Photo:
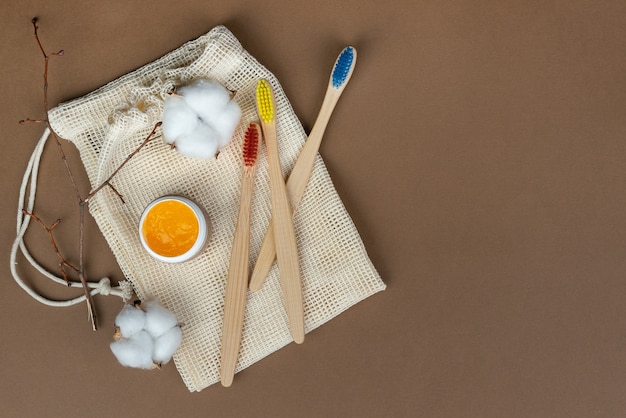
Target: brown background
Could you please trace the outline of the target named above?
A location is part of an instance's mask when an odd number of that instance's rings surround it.
[[[3,264],[0,285],[0,403],[2,416],[101,417],[115,416],[330,417],[626,417],[626,2],[602,1],[307,1],[83,1],[4,0],[0,9],[0,100]],[[65,56],[50,63],[50,105],[80,96],[225,23],[246,49],[279,78],[307,132],[314,123],[334,59],[344,45],[353,44],[359,51],[357,69],[330,122],[321,151],[338,190],[358,228],[373,262],[389,287],[311,333],[302,347],[292,344],[238,374],[231,389],[215,385],[199,393],[189,393],[172,364],[156,374],[125,369],[116,363],[108,348],[114,316],[121,306],[118,297],[96,297],[102,330],[91,332],[83,305],[62,309],[48,308],[32,300],[11,279],[8,266],[9,249],[14,236],[18,186],[29,155],[43,128],[39,125],[18,126],[19,118],[42,118],[42,60],[32,36],[31,17],[39,15],[42,40],[50,51],[64,48]],[[48,221],[63,218],[57,239],[70,259],[76,252],[76,207],[57,153],[52,147],[45,153],[37,212]],[[117,281],[123,278],[94,223],[88,224],[88,270],[95,279],[107,274]],[[41,230],[31,229],[28,240],[37,256],[53,270],[56,261]],[[32,286],[52,297],[74,295],[23,270]],[[69,158],[87,189],[77,156],[68,145]]]

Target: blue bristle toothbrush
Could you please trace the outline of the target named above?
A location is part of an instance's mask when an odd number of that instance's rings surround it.
[[[357,54],[355,49],[351,46],[347,46],[342,51],[335,62],[329,81],[325,96],[317,118],[309,136],[301,151],[292,171],[287,180],[286,187],[291,206],[294,213],[297,208],[310,178],[318,151],[328,122],[338,100],[351,77],[356,62]],[[249,290],[256,291],[260,289],[276,257],[276,251],[273,232],[272,222],[270,221],[250,281]]]

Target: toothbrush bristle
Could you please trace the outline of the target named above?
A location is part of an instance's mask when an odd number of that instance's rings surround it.
[[[256,94],[257,108],[259,115],[263,121],[267,123],[271,122],[274,118],[274,104],[272,91],[270,86],[267,80],[261,78],[257,85]]]
[[[257,159],[259,142],[260,132],[260,128],[258,124],[254,123],[250,123],[245,133],[244,137],[242,153],[245,167],[251,167],[255,165]]]
[[[354,62],[355,55],[354,47],[349,46],[343,49],[343,50],[337,59],[332,74],[332,83],[333,87],[338,88],[342,86],[345,82],[349,74]]]

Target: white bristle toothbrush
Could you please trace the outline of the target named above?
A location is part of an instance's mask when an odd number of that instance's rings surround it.
[[[273,225],[274,240],[280,280],[291,335],[295,343],[302,343],[304,339],[304,319],[302,289],[298,251],[293,221],[292,211],[280,165],[278,150],[276,122],[276,108],[274,95],[268,80],[262,79],[257,83],[256,94],[256,103],[265,141],[269,168],[271,209]]]
[[[308,183],[326,126],[338,100],[351,77],[355,66],[357,55],[356,50],[351,46],[346,46],[336,60],[330,78],[324,99],[317,118],[309,136],[303,147],[291,173],[288,178],[286,186],[292,209],[294,213],[297,208]],[[250,290],[257,291],[261,288],[267,276],[276,257],[276,250],[272,224],[273,220],[270,220],[250,281]]]
[[[226,287],[222,335],[221,358],[220,376],[222,386],[229,387],[232,383],[240,346],[246,302],[246,295],[248,284],[250,232],[250,214],[254,183],[255,170],[261,133],[259,125],[252,122],[248,127],[244,136],[242,155],[243,159],[242,187],[240,204],[233,242]]]

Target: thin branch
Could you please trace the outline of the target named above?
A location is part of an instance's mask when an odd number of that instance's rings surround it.
[[[127,203],[126,202],[121,193],[109,182],[108,184],[107,182],[108,187],[116,194],[122,203],[123,204]]]
[[[48,123],[51,134],[55,141],[56,147],[57,149],[71,183],[75,196],[79,203],[83,201],[76,179],[72,171],[67,157],[64,151],[60,138]]]
[[[79,261],[79,268],[74,267],[61,256],[62,273],[67,283],[69,281],[64,267],[70,267],[77,272],[85,294],[89,320],[91,321],[92,329],[97,330],[96,315],[90,290],[85,279],[84,270],[84,203],[74,175],[70,167],[59,136],[55,132],[50,125],[49,121],[45,121],[55,141],[57,149],[61,158],[68,176],[72,185],[73,190],[79,205],[80,218],[79,223]],[[43,86],[43,100],[44,114],[48,115],[48,79],[49,61],[51,57],[65,55],[63,50],[47,54],[44,48],[39,37],[38,31],[37,18],[31,20],[34,30],[34,36],[44,59]],[[52,240],[56,253],[60,256],[56,243]],[[51,229],[49,233],[51,236]]]
[[[60,251],[53,234],[53,230],[60,224],[61,220],[59,218],[53,223],[49,226],[44,223],[43,220],[33,213],[26,211],[28,210],[23,209],[22,212],[24,215],[28,216],[39,224],[46,232],[49,238],[50,243],[56,255],[59,260],[59,267],[62,275],[67,285],[70,286],[70,282],[69,278],[65,269],[68,268],[72,270],[77,273],[79,272],[79,268],[71,264],[67,260]]]
[[[33,24],[34,30],[34,35],[37,43],[44,58],[47,58],[47,55],[38,36],[38,30],[39,28],[37,24],[38,20],[38,18],[36,17],[32,19],[31,23]]]
[[[155,135],[157,129],[161,126],[162,122],[157,122],[150,133],[136,149],[130,154],[127,157],[107,179],[101,184],[92,191],[89,194],[85,199],[85,203],[88,203],[91,199],[96,194],[103,188],[107,186],[112,188],[118,195],[123,202],[123,199],[120,193],[112,186],[111,181],[126,164],[146,145],[153,140],[160,137],[160,135]]]
[[[41,52],[44,58],[44,76],[43,74],[44,82],[43,90],[44,98],[44,110],[47,114],[48,108],[48,69],[49,61],[50,57],[55,56],[62,56],[64,53],[64,49],[53,53],[47,54],[42,44],[38,34],[38,30],[39,28],[37,24],[38,20],[36,17],[31,20],[34,28],[34,36]]]
[[[92,328],[95,332],[97,329],[97,317],[90,291],[85,278],[84,247],[85,223],[85,208],[86,202],[81,200],[79,203],[79,215],[80,219],[79,228],[79,269],[78,276],[84,290],[88,311],[88,320],[91,320]]]
[[[25,118],[27,119],[23,119],[18,122],[21,126],[22,125],[33,123],[45,123],[49,122],[45,119],[37,119]]]
[[[38,20],[35,16],[31,21],[33,25],[35,39],[44,59],[43,86],[43,96],[44,114],[48,114],[49,107],[48,104],[48,84],[49,62],[51,57],[64,55],[64,50],[60,50],[52,53],[46,53],[46,52],[41,42],[38,32]],[[59,137],[46,119],[42,119],[48,126],[57,145],[57,148],[65,167],[73,187],[75,194],[80,202],[82,199],[78,187],[64,151]],[[26,119],[24,122],[20,121],[20,123],[24,123],[32,121],[40,121],[38,120]]]
[[[93,330],[97,330],[97,319],[91,294],[86,280],[84,255],[85,251],[85,209],[93,197],[103,188],[108,187],[124,202],[123,195],[112,185],[112,180],[127,163],[145,146],[153,140],[161,136],[155,134],[162,122],[157,122],[150,133],[143,141],[114,171],[105,181],[94,189],[83,199],[74,175],[71,169],[60,138],[52,128],[47,119],[29,119],[20,120],[19,124],[36,123],[46,123],[55,141],[58,151],[66,170],[79,206],[79,267],[74,266],[65,259],[59,249],[52,232],[60,222],[59,220],[48,226],[37,216],[26,211],[24,213],[40,224],[47,231],[52,246],[59,259],[59,266],[66,283],[70,284],[66,269],[70,269],[76,273],[83,287],[88,313],[88,318],[91,322]],[[64,50],[52,53],[47,53],[40,40],[38,32],[37,17],[32,20],[35,39],[44,59],[43,88],[43,97],[44,113],[48,115],[48,79],[49,61],[52,56],[63,56]]]

